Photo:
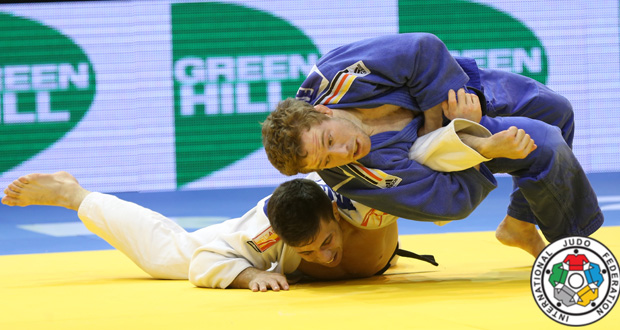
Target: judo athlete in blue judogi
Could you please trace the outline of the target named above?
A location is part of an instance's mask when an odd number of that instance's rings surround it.
[[[364,40],[334,49],[319,60],[299,89],[296,99],[306,102],[304,106],[326,113],[329,119],[300,126],[291,109],[282,109],[282,104],[263,122],[263,142],[269,158],[276,168],[286,175],[316,170],[326,183],[343,195],[379,210],[404,218],[423,221],[453,220],[466,218],[498,184],[492,173],[507,173],[513,176],[514,188],[506,217],[498,229],[498,238],[505,244],[519,246],[536,256],[545,244],[528,242],[510,243],[514,238],[504,233],[516,233],[511,227],[525,223],[537,224],[549,242],[568,236],[589,236],[603,224],[603,217],[595,194],[583,170],[571,149],[574,131],[573,110],[568,100],[545,86],[529,78],[503,71],[478,68],[473,59],[453,57],[442,42],[434,35],[422,33],[385,36]],[[527,133],[538,147],[522,159],[496,158],[488,160],[477,167],[454,172],[438,172],[409,159],[408,152],[418,137],[441,126],[434,117],[447,107],[446,99],[451,90],[464,89],[478,96],[482,113],[479,123],[493,134],[504,133],[514,126]],[[391,117],[403,125],[386,128],[385,121]],[[284,102],[288,108],[305,107],[293,99]],[[350,121],[340,129],[333,123],[336,119]],[[289,132],[294,125],[299,125],[297,136]],[[539,236],[530,224],[529,234]],[[410,120],[403,116],[403,110],[411,114]]]

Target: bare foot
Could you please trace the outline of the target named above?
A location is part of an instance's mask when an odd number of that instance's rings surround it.
[[[12,206],[46,205],[59,206],[77,211],[82,201],[89,192],[80,186],[77,180],[70,174],[66,172],[57,172],[53,174],[40,174],[36,173],[23,176],[11,183],[3,192],[7,195],[1,199],[1,203]]]
[[[536,258],[545,247],[546,245],[536,228],[534,224],[521,221],[507,215],[505,219],[501,222],[496,231],[496,238],[503,244],[509,246],[521,248],[532,255]]]

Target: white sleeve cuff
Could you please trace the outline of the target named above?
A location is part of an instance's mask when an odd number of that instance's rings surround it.
[[[459,118],[452,120],[450,124],[425,135],[417,139],[409,150],[409,158],[418,162],[434,170],[444,172],[451,172],[464,170],[472,167],[489,160],[470,147],[464,144],[458,136],[457,132],[461,132],[480,137],[490,137],[492,134],[484,126],[466,119]]]

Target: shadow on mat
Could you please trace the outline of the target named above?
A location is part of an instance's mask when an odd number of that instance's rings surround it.
[[[474,293],[478,290],[484,291],[490,287],[503,288],[510,287],[523,288],[529,291],[529,284],[531,267],[515,267],[513,268],[491,269],[487,272],[482,273],[452,272],[445,274],[440,271],[398,272],[367,278],[353,280],[304,282],[294,285],[294,290],[331,291],[379,292],[408,292],[427,293],[431,291],[435,294],[448,294],[466,291]]]

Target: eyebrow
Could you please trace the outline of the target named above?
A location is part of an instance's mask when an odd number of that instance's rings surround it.
[[[315,166],[310,167],[315,169],[313,170],[319,170],[321,169],[321,165],[323,161],[318,153],[318,152],[321,148],[324,142],[324,132],[318,137],[318,139],[316,135],[313,136],[315,148]]]
[[[333,236],[333,233],[331,233],[325,238],[326,239],[322,242],[321,247],[325,245],[328,240]],[[297,252],[300,254],[310,254],[314,252],[314,250],[306,250],[308,251],[303,251]]]

